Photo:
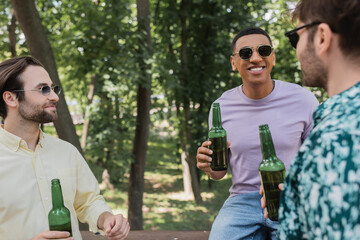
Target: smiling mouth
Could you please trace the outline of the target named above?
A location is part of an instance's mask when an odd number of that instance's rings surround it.
[[[250,67],[252,68],[248,68],[248,70],[253,71],[260,71],[266,67]]]

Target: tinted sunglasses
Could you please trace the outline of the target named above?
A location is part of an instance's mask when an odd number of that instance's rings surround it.
[[[44,86],[43,86],[39,89],[23,90],[14,90],[11,92],[18,92],[33,91],[37,91],[41,92],[42,95],[45,96],[49,95],[52,89],[55,93],[55,94],[59,95],[61,92],[61,88],[58,86],[51,86],[51,87],[47,85],[46,85]]]
[[[267,45],[258,45],[260,46],[252,47],[245,47],[240,49],[238,55],[239,53],[239,57],[244,60],[249,60],[253,54],[253,49],[255,48],[260,56],[263,58],[269,57],[273,50],[273,49],[271,46]]]
[[[296,49],[298,41],[299,41],[299,35],[297,33],[298,30],[308,27],[314,26],[319,24],[322,23],[318,21],[314,21],[314,22],[307,24],[304,25],[294,29],[285,33],[285,36],[288,37],[290,42],[292,46]]]

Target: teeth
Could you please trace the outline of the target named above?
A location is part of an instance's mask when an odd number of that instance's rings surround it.
[[[254,71],[258,71],[262,70],[262,67],[258,67],[256,68],[250,68],[250,70]]]

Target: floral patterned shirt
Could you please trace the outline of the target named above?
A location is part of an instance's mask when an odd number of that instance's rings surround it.
[[[329,99],[317,108],[314,114],[314,128],[302,145],[294,161],[288,170],[284,185],[284,190],[281,195],[281,202],[279,212],[279,239],[318,239],[322,240],[353,239],[360,239],[360,82],[355,86]]]

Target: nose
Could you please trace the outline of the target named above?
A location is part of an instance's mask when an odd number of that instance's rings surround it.
[[[253,53],[249,60],[251,62],[257,62],[255,63],[262,61],[262,57],[261,57],[256,49],[253,49]]]
[[[59,96],[55,93],[53,89],[51,89],[50,94],[48,96],[49,100],[53,101],[54,102],[58,102],[59,98]]]

